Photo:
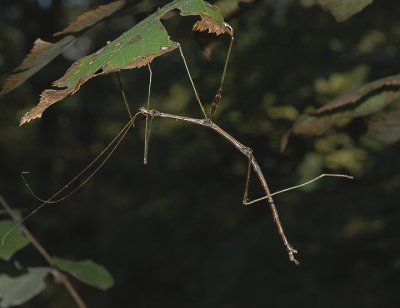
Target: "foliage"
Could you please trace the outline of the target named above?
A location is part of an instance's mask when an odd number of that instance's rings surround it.
[[[110,168],[105,167],[95,181],[75,197],[53,211],[36,216],[31,223],[57,254],[78,254],[91,244],[92,254],[108,263],[120,287],[111,289],[106,299],[89,289],[86,293],[95,307],[122,306],[128,299],[134,306],[163,306],[186,307],[202,304],[209,307],[309,306],[396,307],[396,287],[398,283],[397,233],[399,180],[394,162],[398,154],[398,143],[385,147],[372,141],[371,137],[389,145],[398,139],[398,102],[386,96],[396,94],[395,88],[380,85],[372,91],[368,82],[397,74],[398,40],[395,18],[399,12],[395,1],[373,2],[370,8],[339,24],[317,7],[306,8],[305,2],[271,1],[247,5],[247,1],[235,2],[243,13],[232,20],[237,39],[223,100],[215,117],[221,125],[236,131],[254,146],[275,187],[286,187],[326,170],[354,173],[362,178],[348,188],[334,182],[320,183],[308,188],[312,194],[298,192],[281,197],[282,216],[303,253],[302,271],[294,273],[282,257],[273,228],[266,220],[263,207],[239,208],[244,172],[243,163],[205,133],[183,128],[181,124],[154,121],[151,163],[145,172],[140,166],[139,141],[131,137]],[[24,112],[21,102],[28,102],[68,65],[61,57],[52,63],[52,72],[46,68],[24,87],[4,98],[2,133],[2,185],[21,200],[26,192],[13,177],[22,164],[36,172],[35,186],[50,192],[65,184],[61,177],[73,176],[115,133],[125,115],[116,102],[120,101],[113,77],[93,81],[65,104],[50,109],[41,121],[24,130],[12,128],[16,117]],[[155,79],[154,106],[175,113],[193,112],[181,68],[171,54],[153,65]],[[285,130],[303,113],[295,123],[292,133],[305,124],[301,119],[318,120],[314,113],[337,96],[348,97],[365,90],[355,105],[347,100],[346,109],[332,108],[332,114],[325,114],[323,135],[291,138],[284,159],[278,154],[279,142]],[[195,79],[204,97],[212,96],[217,76],[212,67],[225,56],[216,49],[210,67],[201,59],[196,46],[183,40],[189,53]],[[138,72],[122,76],[133,105],[142,103],[148,79]],[[100,26],[87,34],[95,50],[118,31],[110,20],[107,28]],[[14,64],[24,45],[13,36],[13,40],[0,47],[8,67]],[[60,29],[61,7],[50,12],[58,18],[46,30]],[[26,24],[23,39],[32,43],[37,33]],[[355,107],[364,104],[371,97],[373,112],[364,113]],[[171,28],[179,33],[185,28],[167,20]],[[368,68],[357,77],[353,73],[360,64]],[[365,5],[366,1],[339,1],[345,3]],[[59,240],[67,233],[74,241]],[[0,35],[3,39],[11,30],[5,29]],[[62,302],[61,298],[54,296],[52,302]],[[45,295],[52,295],[50,287]]]
[[[281,150],[283,151],[286,147],[290,134],[321,134],[334,124],[346,123],[357,117],[365,117],[373,114],[374,116],[368,124],[369,127],[367,135],[387,144],[394,143],[400,139],[399,130],[397,123],[398,112],[400,94],[399,90],[400,82],[400,75],[394,75],[368,84],[349,93],[335,99],[319,108],[315,112],[301,115],[288,132],[282,139]]]
[[[79,280],[91,286],[104,290],[106,290],[113,286],[114,282],[113,278],[107,270],[102,266],[96,263],[91,260],[77,261],[73,261],[57,257],[53,257],[54,265],[63,271],[67,272]]]
[[[20,233],[21,232],[16,231],[16,232],[11,233],[9,239],[2,246],[0,250],[0,259],[8,261],[15,253],[23,248],[29,244],[29,240]],[[0,237],[2,238],[7,231],[14,226],[15,222],[11,220],[2,220],[0,223]]]
[[[27,272],[14,277],[4,274],[0,275],[0,307],[7,307],[19,305],[28,301],[40,293],[46,288],[45,279],[48,274],[52,274],[56,280],[61,278],[57,277],[62,274],[55,269],[57,269],[70,274],[79,280],[91,286],[102,290],[106,290],[113,286],[114,282],[113,278],[109,272],[102,266],[90,260],[80,261],[73,261],[56,257],[53,257],[49,262],[52,267],[33,267],[27,268]],[[0,258],[8,261],[21,249],[28,245],[30,241],[24,234],[28,231],[23,227],[24,233],[12,232],[7,234],[15,226],[16,222],[9,220],[4,220],[0,222],[0,236],[4,241],[0,251]],[[37,241],[31,238],[31,241],[36,249],[41,253],[42,248],[38,247]],[[4,201],[1,196],[1,202],[4,207]],[[9,207],[6,203],[5,208]]]
[[[321,5],[329,10],[335,17],[337,21],[344,21],[348,19],[348,18],[364,9],[367,6],[372,3],[373,0],[354,0],[350,1],[344,0],[317,0]]]
[[[46,267],[41,268],[28,268],[28,272],[17,277],[11,277],[7,275],[0,275],[0,300],[1,298],[0,307],[9,307],[19,305],[24,303],[32,298],[41,292],[46,288],[45,281],[46,276],[51,273],[51,269]]]

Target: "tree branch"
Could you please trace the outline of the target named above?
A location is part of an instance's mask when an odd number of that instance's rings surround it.
[[[219,134],[245,156],[247,157],[263,188],[270,208],[279,234],[288,253],[290,261],[291,261],[298,265],[299,263],[295,258],[296,251],[289,243],[287,239],[274,202],[268,185],[259,165],[253,154],[253,150],[241,143],[216,124],[211,119],[199,119],[163,113],[156,110],[151,110],[141,107],[139,111],[142,114],[146,116],[157,117],[177,120],[203,126],[209,128]]]
[[[55,267],[53,259],[50,255],[45,249],[25,226],[21,224],[22,231],[30,241],[35,248],[40,253],[50,266],[54,270],[56,279],[63,284],[72,297],[76,303],[80,308],[87,308],[87,307],[83,300],[77,291],[73,286],[65,274],[60,271]],[[14,221],[19,222],[19,218],[13,211],[1,194],[0,195],[0,203],[6,211],[12,218]]]

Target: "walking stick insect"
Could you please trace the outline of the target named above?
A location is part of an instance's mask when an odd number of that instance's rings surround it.
[[[53,84],[60,89],[55,90],[51,89],[43,92],[39,105],[26,114],[21,120],[21,125],[33,119],[41,116],[46,108],[70,94],[77,92],[83,83],[96,76],[113,72],[123,69],[140,67],[146,65],[149,70],[149,83],[146,108],[142,107],[135,115],[131,112],[119,77],[122,95],[129,114],[130,120],[107,147],[84,169],[61,189],[48,199],[39,198],[31,189],[25,178],[25,173],[21,173],[25,184],[34,197],[43,203],[15,225],[20,225],[48,203],[56,203],[66,199],[80,188],[102,167],[118,146],[128,132],[130,128],[134,127],[137,117],[141,115],[146,118],[146,123],[144,153],[144,163],[147,164],[148,146],[152,119],[157,117],[176,120],[207,127],[215,132],[230,143],[248,159],[248,166],[243,203],[247,205],[265,199],[271,210],[275,224],[291,261],[298,265],[295,255],[297,252],[291,245],[287,239],[276,207],[266,180],[256,159],[251,148],[244,145],[212,121],[207,114],[201,100],[189,70],[181,45],[170,40],[166,32],[161,31],[163,42],[156,53],[136,56],[124,62],[122,67],[114,58],[116,48],[138,48],[146,33],[150,33],[161,24],[159,20],[165,13],[177,8],[181,11],[181,15],[193,15],[194,13],[188,12],[188,3],[203,3],[205,12],[216,8],[200,0],[176,0],[158,11],[156,17],[152,16],[152,20],[146,19],[136,26],[141,30],[127,32],[95,53],[74,63],[63,77]],[[193,118],[165,113],[150,109],[150,99],[152,79],[152,71],[149,63],[155,58],[174,49],[178,49],[193,90],[195,98],[201,110],[203,118]],[[220,84],[211,107],[210,115],[214,114],[222,98],[223,86],[234,38],[232,26],[223,21],[200,13],[202,20],[195,23],[194,30],[213,32],[218,35],[225,33],[229,34],[231,39],[224,66]],[[256,173],[258,179],[263,188],[265,196],[253,201],[247,200],[250,175],[252,171]],[[75,189],[60,198],[57,198],[77,180],[85,175],[91,168],[95,168]],[[7,236],[15,227],[13,227],[4,236],[2,240],[3,244]],[[320,176],[332,176],[349,177],[345,175],[337,175],[325,174]]]

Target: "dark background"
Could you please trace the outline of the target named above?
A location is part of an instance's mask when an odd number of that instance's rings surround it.
[[[331,15],[309,1],[281,1],[260,1],[246,7],[229,21],[235,30],[235,43],[225,85],[224,95],[214,120],[244,144],[252,148],[273,191],[303,182],[323,172],[349,173],[357,177],[354,181],[326,178],[304,188],[277,196],[276,200],[288,239],[299,252],[300,267],[290,263],[265,202],[246,207],[241,204],[247,161],[232,146],[208,129],[156,118],[153,123],[148,166],[143,166],[144,119],[140,120],[108,162],[83,188],[62,203],[46,206],[25,223],[52,255],[78,260],[89,258],[106,266],[115,278],[115,286],[105,293],[73,280],[88,307],[398,307],[400,303],[399,191],[400,185],[398,158],[399,144],[384,147],[364,137],[365,121],[359,119],[342,128],[328,131],[322,136],[292,138],[284,155],[279,152],[280,139],[299,114],[367,82],[399,73],[400,6],[397,0],[378,0],[344,23],[337,23]],[[20,177],[20,171],[29,171],[28,183],[38,195],[46,199],[63,186],[102,151],[128,120],[115,74],[92,79],[77,94],[48,109],[40,119],[19,128],[19,117],[38,102],[40,92],[61,76],[74,60],[96,50],[134,24],[135,18],[125,17],[100,24],[21,87],[0,99],[0,192],[12,206],[30,212],[39,204],[28,192]],[[19,64],[37,37],[51,41],[51,34],[64,28],[75,16],[103,2],[78,0],[52,1],[8,1],[0,0],[0,82]],[[161,111],[196,117],[201,116],[181,59],[177,51],[154,60],[151,106]],[[227,37],[220,38],[210,62],[203,57],[198,42],[190,30],[195,19],[177,16],[164,22],[172,37],[182,43],[193,77],[207,110],[218,86],[229,41]],[[148,71],[143,68],[121,73],[131,108],[136,110],[146,102]],[[68,293],[48,278],[48,289],[23,307],[75,307]],[[13,257],[24,267],[46,265],[33,247],[29,246]],[[259,197],[263,193],[254,177],[250,196]],[[12,263],[0,262],[1,272],[17,273]]]

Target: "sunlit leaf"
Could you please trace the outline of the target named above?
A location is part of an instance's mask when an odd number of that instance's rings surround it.
[[[372,3],[373,0],[317,0],[320,4],[331,12],[335,17],[337,21],[344,21],[348,19],[348,18],[364,9],[367,6]]]
[[[395,134],[395,130],[390,132],[387,130],[392,128],[399,129],[394,124],[398,118],[398,104],[394,104],[400,99],[400,75],[395,75],[369,83],[360,88],[333,100],[310,114],[302,114],[282,139],[281,144],[281,151],[285,149],[290,135],[295,134],[304,134],[313,135],[322,133],[335,124],[347,122],[356,117],[363,117],[376,114],[392,103],[393,107],[386,116],[386,121],[377,121],[375,117],[375,123],[370,128],[371,134],[376,136],[381,135],[380,139],[383,139],[382,135],[385,131],[390,134]],[[393,135],[390,140],[396,139]]]
[[[218,35],[226,32],[230,33],[230,30],[226,27],[222,16],[215,7],[201,0],[176,0],[160,9],[110,43],[94,53],[77,61],[71,66],[63,77],[52,84],[58,89],[48,89],[43,92],[38,106],[32,109],[21,118],[21,125],[33,119],[40,117],[45,109],[69,95],[77,92],[82,84],[94,77],[125,69],[130,69],[140,67],[150,62],[155,58],[177,48],[179,44],[171,40],[166,30],[159,19],[172,10],[179,9],[181,16],[196,15],[201,16],[201,20],[196,22],[193,28],[196,31],[207,31]]]
[[[96,263],[91,260],[77,261],[73,261],[56,257],[54,257],[53,260],[55,266],[61,270],[69,273],[76,278],[85,283],[89,285],[100,289],[105,290],[109,288],[114,285],[114,280],[110,273],[102,266]]]
[[[14,230],[13,232],[9,233],[2,247],[0,245],[0,259],[6,260],[6,261],[10,259],[15,253],[23,248],[29,244],[29,240],[18,231],[20,230]],[[15,225],[15,222],[11,220],[5,220],[0,222],[0,238],[2,239],[5,234]]]
[[[0,307],[9,307],[18,305],[22,304],[26,302],[41,292],[46,288],[45,279],[47,274],[51,272],[51,268],[40,267],[36,268],[29,268],[27,273],[16,277],[12,277],[4,274],[0,276]]]

